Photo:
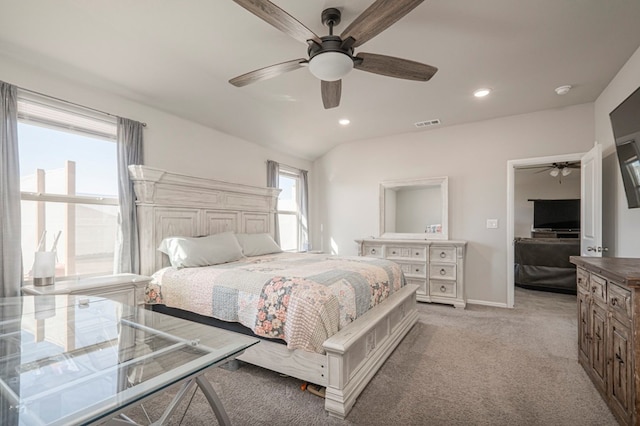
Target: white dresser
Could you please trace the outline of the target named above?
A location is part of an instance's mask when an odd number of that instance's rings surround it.
[[[383,258],[391,260],[400,265],[408,283],[419,285],[416,295],[417,301],[451,304],[455,306],[465,308],[466,300],[464,293],[464,261],[467,241],[435,240],[381,239],[355,240],[359,245],[359,256]]]

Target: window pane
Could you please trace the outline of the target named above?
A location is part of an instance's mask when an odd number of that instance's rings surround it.
[[[280,245],[283,250],[288,251],[297,250],[298,238],[298,227],[296,215],[288,214],[278,214],[280,237]]]
[[[21,191],[32,192],[45,192],[55,194],[68,194],[109,197],[117,197],[117,162],[116,143],[97,138],[32,125],[24,123],[18,123],[18,133],[21,179]],[[44,190],[38,190],[38,178]],[[38,175],[39,169],[44,171]]]
[[[39,192],[61,195],[76,195],[111,198],[117,198],[117,147],[115,142],[76,132],[71,132],[19,122],[18,134],[21,180],[21,192]],[[30,280],[34,254],[43,231],[47,230],[45,250],[51,250],[55,236],[61,232],[56,248],[57,254],[56,277],[81,275],[112,274],[113,268],[118,207],[111,205],[98,205],[22,200],[22,246],[25,280]]]
[[[77,204],[50,202],[22,201],[22,242],[25,280],[32,280],[31,272],[35,253],[43,229],[47,230],[45,250],[51,250],[56,233],[62,231],[56,247],[57,255],[56,277],[93,274],[113,274],[113,264],[118,210],[117,206]]]
[[[278,200],[278,210],[291,211],[297,211],[297,178],[292,177],[285,175],[279,174],[279,187],[281,190]]]

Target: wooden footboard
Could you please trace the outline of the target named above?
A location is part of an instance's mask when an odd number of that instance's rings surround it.
[[[402,339],[416,322],[418,318],[415,293],[419,286],[407,285],[392,295],[383,303],[377,306],[324,342],[325,355],[297,350],[288,350],[284,345],[263,341],[245,351],[240,360],[326,387],[326,397],[325,408],[331,415],[344,418],[352,408],[361,392]]]

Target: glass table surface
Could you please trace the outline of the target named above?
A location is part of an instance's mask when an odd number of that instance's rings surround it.
[[[127,407],[140,401],[169,386],[202,373],[207,368],[226,362],[257,342],[254,338],[119,303],[111,300],[97,297],[60,295],[56,296],[30,296],[11,298],[0,298],[0,424],[23,425],[87,424],[112,417]]]

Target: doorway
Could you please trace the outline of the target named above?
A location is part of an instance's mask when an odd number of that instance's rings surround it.
[[[516,226],[522,226],[516,223],[517,202],[516,193],[516,170],[521,169],[547,165],[555,163],[580,162],[585,153],[575,153],[555,156],[530,158],[526,159],[513,160],[509,160],[507,166],[507,265],[508,269],[507,276],[507,307],[514,308],[515,299],[515,276],[514,272],[515,256],[515,248]],[[547,173],[544,168],[540,168]]]

